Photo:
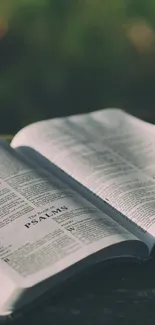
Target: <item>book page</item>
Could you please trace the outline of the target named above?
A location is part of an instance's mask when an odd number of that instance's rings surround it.
[[[84,199],[55,177],[47,172],[46,173],[36,168],[33,169],[23,162],[17,154],[7,145],[1,145],[0,148],[0,268],[11,275],[18,282],[27,279],[33,284],[45,278],[63,270],[71,265],[100,250],[114,244],[121,243],[132,240],[138,242],[138,239],[110,218]],[[118,255],[121,255],[121,251],[117,251]],[[134,247],[131,252],[134,254]]]
[[[30,126],[21,131],[14,139],[12,145],[16,147],[18,146],[25,145],[35,149],[63,170],[70,176],[118,211],[120,211],[123,216],[118,219],[125,226],[149,244],[152,239],[155,235],[155,216],[154,212],[155,206],[155,130],[154,126],[129,115],[118,109],[108,109],[92,113],[40,122]],[[134,229],[134,225],[139,226]]]

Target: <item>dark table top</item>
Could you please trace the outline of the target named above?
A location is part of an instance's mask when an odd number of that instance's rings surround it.
[[[142,324],[155,324],[155,260],[151,260],[143,264],[123,263],[119,263],[107,266],[99,265],[94,268],[70,283],[61,288],[58,293],[53,296],[52,291],[40,305],[31,310],[27,311],[25,315],[11,321],[13,325],[41,324],[64,325],[76,324],[79,325],[121,324],[131,324],[132,322]]]

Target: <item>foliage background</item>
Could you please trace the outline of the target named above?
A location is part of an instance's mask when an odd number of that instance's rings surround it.
[[[85,112],[111,106],[119,106],[130,112],[154,123],[155,119],[155,24],[155,0],[134,0],[17,0],[0,0],[0,133],[14,133],[23,126],[37,120],[63,115]]]

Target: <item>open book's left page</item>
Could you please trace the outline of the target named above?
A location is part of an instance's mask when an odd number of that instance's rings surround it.
[[[1,145],[0,148],[0,269],[5,271],[12,279],[20,285],[24,283],[31,285],[59,272],[82,259],[104,248],[112,245],[129,241],[130,248],[130,240],[139,243],[138,239],[131,234],[126,230],[66,186],[51,174],[45,173],[41,170],[30,167],[16,155],[15,151],[10,148],[6,145]],[[136,254],[133,246],[132,253],[128,251],[124,252],[118,251],[116,255],[132,255]]]

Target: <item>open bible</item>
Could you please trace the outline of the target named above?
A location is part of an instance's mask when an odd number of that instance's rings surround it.
[[[151,254],[155,243],[155,126],[140,120],[118,109],[106,109],[91,113],[42,121],[29,125],[17,133],[10,146],[6,142],[0,141],[0,316],[6,316],[25,306],[48,290],[53,288],[75,274],[96,263],[118,259],[132,259],[147,260]]]

